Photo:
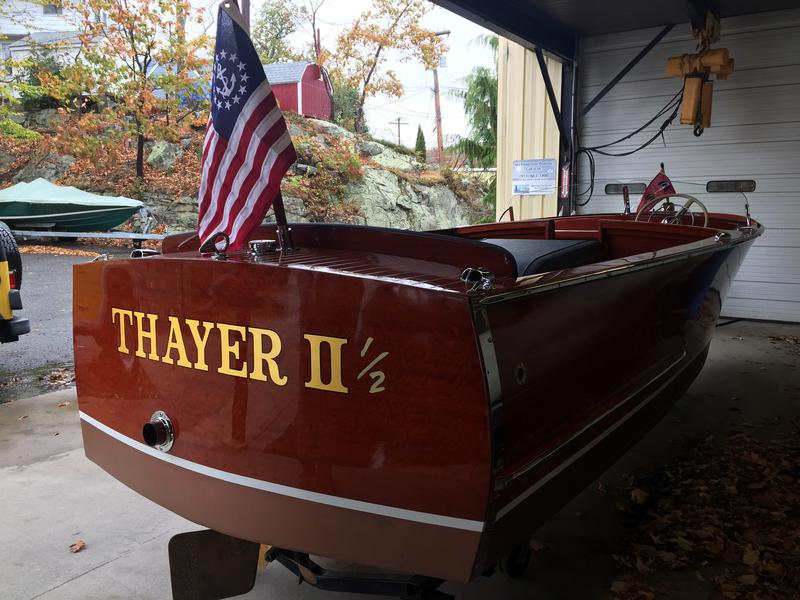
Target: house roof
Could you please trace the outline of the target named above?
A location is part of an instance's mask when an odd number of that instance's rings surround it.
[[[33,45],[45,45],[68,41],[78,41],[80,31],[61,31],[57,32],[51,31],[44,31],[31,33],[8,45],[9,48],[26,47]]]
[[[275,84],[296,83],[300,81],[307,66],[312,63],[301,61],[299,62],[277,63],[268,64],[263,67],[267,78],[270,84]]]

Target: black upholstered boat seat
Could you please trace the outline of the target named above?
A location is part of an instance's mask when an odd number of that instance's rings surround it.
[[[514,258],[516,263],[518,276],[529,275],[550,271],[570,268],[604,260],[603,246],[599,241],[591,240],[546,240],[486,238],[480,241],[499,246],[508,251]]]

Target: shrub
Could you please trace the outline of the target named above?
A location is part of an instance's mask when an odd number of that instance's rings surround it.
[[[19,93],[19,101],[21,106],[24,111],[30,111],[51,108],[56,108],[62,105],[58,100],[50,95],[40,86],[22,83],[17,85]]]
[[[19,124],[7,118],[4,118],[0,120],[0,135],[20,140],[37,140],[41,138],[41,134],[26,128]]]
[[[381,139],[379,139],[369,135],[365,135],[364,137],[372,141],[376,142],[389,148],[401,154],[416,158],[419,158],[415,150],[402,145],[397,144],[393,142]]]

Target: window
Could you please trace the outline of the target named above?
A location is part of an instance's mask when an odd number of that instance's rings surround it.
[[[58,5],[52,4],[43,5],[43,14],[48,15],[62,15],[62,7]]]

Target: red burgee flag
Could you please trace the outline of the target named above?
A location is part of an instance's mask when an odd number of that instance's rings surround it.
[[[643,208],[646,204],[648,202],[658,195],[668,193],[674,193],[676,192],[669,178],[664,171],[662,163],[662,168],[647,186],[637,208],[637,212]]]
[[[229,236],[231,251],[242,248],[252,232],[262,221],[268,209],[279,195],[281,179],[297,156],[282,115],[236,4],[232,1],[225,0],[219,6],[211,88],[211,113],[203,146],[201,183],[199,193],[198,233],[202,246],[214,233],[223,232]]]

